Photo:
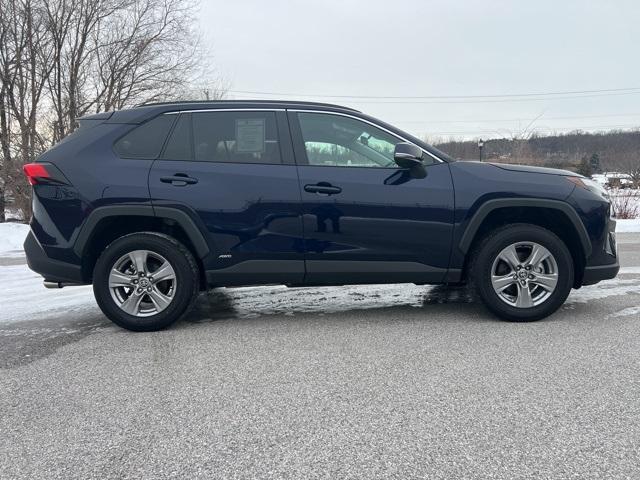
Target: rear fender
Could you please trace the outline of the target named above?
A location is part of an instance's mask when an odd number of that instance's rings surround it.
[[[176,222],[184,231],[193,245],[195,252],[201,259],[209,254],[210,249],[201,229],[197,224],[193,217],[184,211],[179,209],[168,207],[155,207],[143,205],[116,205],[96,208],[86,219],[79,233],[74,246],[74,252],[81,258],[86,251],[88,246],[91,242],[94,233],[98,224],[103,220],[110,217],[127,216],[153,217],[161,219],[169,219]]]

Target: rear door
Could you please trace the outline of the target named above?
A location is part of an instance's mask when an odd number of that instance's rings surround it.
[[[306,250],[306,282],[311,284],[342,283],[441,282],[444,278],[448,267],[453,226],[454,198],[452,179],[448,166],[426,153],[424,157],[426,178],[415,178],[392,161],[395,144],[405,141],[391,132],[364,119],[336,112],[290,111],[289,117],[299,171]]]
[[[208,111],[188,111],[180,113],[161,156],[152,166],[149,178],[149,189],[154,206],[167,206],[180,209],[195,217],[206,233],[211,253],[205,261],[209,282],[219,285],[244,285],[270,283],[300,283],[304,274],[303,240],[300,210],[300,194],[285,112],[264,110],[212,110]]]

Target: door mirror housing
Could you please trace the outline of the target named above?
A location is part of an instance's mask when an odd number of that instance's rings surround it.
[[[411,169],[423,166],[422,158],[423,152],[420,148],[410,143],[397,143],[394,152],[394,161],[400,168],[407,169]]]
[[[426,178],[427,173],[422,160],[423,156],[423,151],[418,147],[410,143],[403,142],[396,144],[394,152],[394,161],[400,168],[407,171],[410,178]]]

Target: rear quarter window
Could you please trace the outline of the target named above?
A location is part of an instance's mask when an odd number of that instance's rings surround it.
[[[148,121],[132,130],[115,142],[114,149],[117,155],[123,158],[150,159],[155,159],[159,156],[167,136],[177,115],[171,115],[163,114]]]

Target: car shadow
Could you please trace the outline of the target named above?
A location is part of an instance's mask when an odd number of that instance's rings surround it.
[[[282,286],[228,289],[224,288],[214,289],[199,296],[193,309],[184,321],[188,323],[202,323],[233,319],[279,316],[314,315],[328,315],[368,310],[373,314],[377,311],[402,308],[411,310],[422,309],[428,310],[433,305],[455,304],[459,307],[477,305],[476,299],[471,289],[466,286],[421,286],[409,284],[397,285],[368,285],[333,287],[288,288]]]

